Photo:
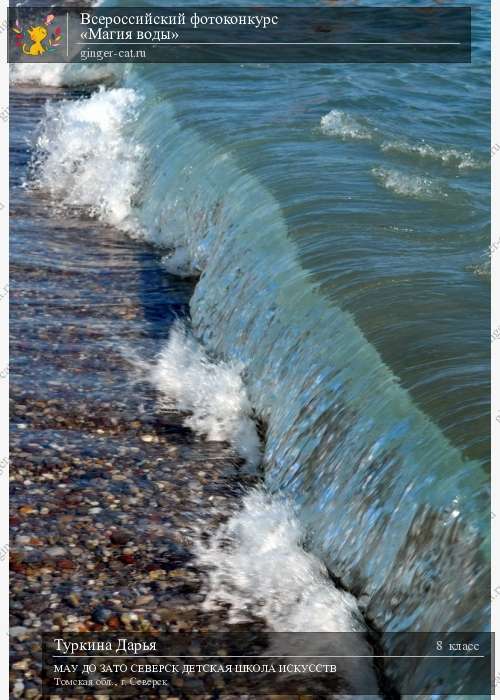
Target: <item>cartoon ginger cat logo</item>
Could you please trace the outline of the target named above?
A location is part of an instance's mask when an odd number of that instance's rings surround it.
[[[56,26],[49,36],[49,25],[55,20],[55,15],[49,14],[41,23],[33,26],[25,30],[21,27],[19,20],[16,20],[15,24],[12,28],[16,36],[15,39],[17,48],[25,55],[37,57],[42,55],[47,52],[55,51],[60,45],[62,37],[61,27]]]
[[[47,38],[48,32],[46,28],[41,26],[37,26],[30,29],[28,29],[27,32],[33,44],[27,49],[26,44],[23,44],[22,49],[24,54],[35,56],[40,55],[44,53],[46,49],[43,47],[42,42]]]

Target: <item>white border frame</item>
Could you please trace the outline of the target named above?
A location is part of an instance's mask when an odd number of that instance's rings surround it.
[[[0,163],[0,333],[0,371],[8,370],[8,347],[9,329],[8,288],[9,272],[8,268],[9,252],[9,179],[8,175],[9,129],[8,110],[9,106],[8,67],[6,63],[7,43],[5,39],[7,32],[7,3],[3,0],[0,15],[1,56],[0,75],[0,114],[7,115],[6,119],[0,117],[0,143],[2,156]],[[9,543],[9,533],[8,504],[9,498],[8,461],[9,445],[8,375],[0,379],[0,512],[1,516],[0,531],[0,550],[4,552],[4,556],[0,561],[0,692],[3,697],[9,697],[8,683],[9,679],[9,602],[8,572],[9,568],[7,552],[5,545]]]

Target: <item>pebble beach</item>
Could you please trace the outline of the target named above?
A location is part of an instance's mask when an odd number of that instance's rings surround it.
[[[14,182],[11,203],[12,238],[11,295],[12,338],[11,345],[11,588],[12,698],[41,698],[41,632],[76,632],[113,631],[154,633],[220,631],[224,625],[224,611],[203,611],[202,575],[192,553],[193,541],[210,535],[235,507],[243,490],[256,480],[242,471],[242,462],[226,444],[203,441],[183,425],[183,416],[175,411],[158,410],[155,390],[137,377],[123,347],[148,347],[152,353],[168,332],[170,321],[186,316],[191,284],[171,277],[158,268],[159,255],[151,248],[123,239],[122,235],[77,211],[67,212],[21,185],[30,159],[25,139],[35,127],[44,99],[60,99],[65,93],[31,95],[22,90],[11,94],[12,121],[18,123],[11,153]]]

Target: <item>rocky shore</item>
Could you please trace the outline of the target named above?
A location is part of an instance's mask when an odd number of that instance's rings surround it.
[[[58,99],[65,94],[36,95],[23,91],[11,95],[13,186],[11,204],[11,464],[11,610],[12,698],[41,698],[41,632],[138,631],[147,633],[181,631],[192,633],[223,629],[224,612],[208,613],[201,609],[203,576],[193,559],[192,542],[210,534],[235,506],[242,491],[252,480],[242,473],[240,462],[225,444],[206,443],[182,425],[182,415],[157,410],[155,389],[137,380],[125,350],[152,355],[166,337],[172,320],[186,315],[191,286],[162,272],[155,251],[123,239],[122,235],[78,212],[61,211],[54,202],[21,187],[30,160],[25,141],[43,115],[44,98]]]

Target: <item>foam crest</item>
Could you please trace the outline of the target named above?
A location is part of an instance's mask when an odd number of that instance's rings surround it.
[[[337,589],[327,577],[327,571],[323,563],[302,548],[302,533],[298,522],[290,507],[286,503],[272,498],[262,491],[255,489],[244,498],[241,510],[237,512],[220,528],[208,545],[198,545],[198,557],[200,564],[208,570],[208,594],[204,605],[208,608],[229,603],[231,622],[248,621],[248,614],[257,610],[275,632],[347,632],[362,631],[363,627],[354,597],[348,593]]]
[[[403,140],[389,141],[383,142],[380,147],[383,152],[396,153],[413,156],[440,162],[444,164],[462,169],[478,169],[483,167],[483,163],[474,157],[472,153],[465,151],[463,152],[453,148],[438,148],[424,142],[413,144]]]
[[[377,167],[372,169],[371,173],[380,185],[387,189],[392,191],[399,195],[424,200],[431,200],[447,198],[448,194],[442,189],[436,181],[426,176],[406,173],[392,168]]]
[[[179,322],[173,328],[166,344],[158,356],[149,373],[150,379],[162,395],[162,402],[165,407],[173,407],[191,414],[185,418],[185,426],[213,441],[227,441],[240,456],[244,458],[251,467],[256,467],[261,459],[260,445],[255,424],[252,418],[252,409],[245,391],[241,375],[242,367],[232,363],[216,362],[209,359],[203,348]]]
[[[15,63],[10,65],[10,82],[15,85],[25,85],[52,87],[66,87],[89,86],[104,83],[108,84],[120,79],[124,73],[125,67],[118,64],[73,64],[55,63],[51,64],[43,63],[38,64],[32,63]]]
[[[364,126],[353,117],[346,113],[339,110],[332,110],[321,118],[320,126],[321,130],[325,135],[338,137],[345,140],[369,140],[373,138],[371,130]]]
[[[303,549],[303,535],[298,521],[289,505],[255,488],[244,497],[241,509],[219,528],[208,544],[199,541],[196,551],[198,562],[207,574],[207,593],[204,603],[205,610],[217,610],[221,605],[228,606],[229,619],[233,623],[249,622],[256,615],[264,619],[271,630],[277,632],[354,632],[363,633],[365,629],[355,598],[350,594],[335,587],[321,561]],[[332,650],[332,637],[311,638],[308,644],[308,653],[321,655],[335,653],[371,656],[371,649],[360,635],[338,638],[339,649]],[[373,694],[377,694],[377,685],[370,660],[355,659],[343,662],[343,670],[353,687],[373,687]],[[276,650],[271,643],[270,655],[283,653],[276,641]],[[293,654],[293,639],[289,639],[286,654]]]
[[[32,169],[36,184],[51,193],[57,201],[72,206],[81,206],[89,209],[91,214],[110,224],[130,230],[137,226],[132,216],[133,199],[137,192],[144,152],[140,144],[135,144],[125,135],[125,127],[133,123],[141,100],[133,89],[118,88],[109,90],[101,89],[88,99],[48,104],[41,132],[37,142],[37,157]]]

